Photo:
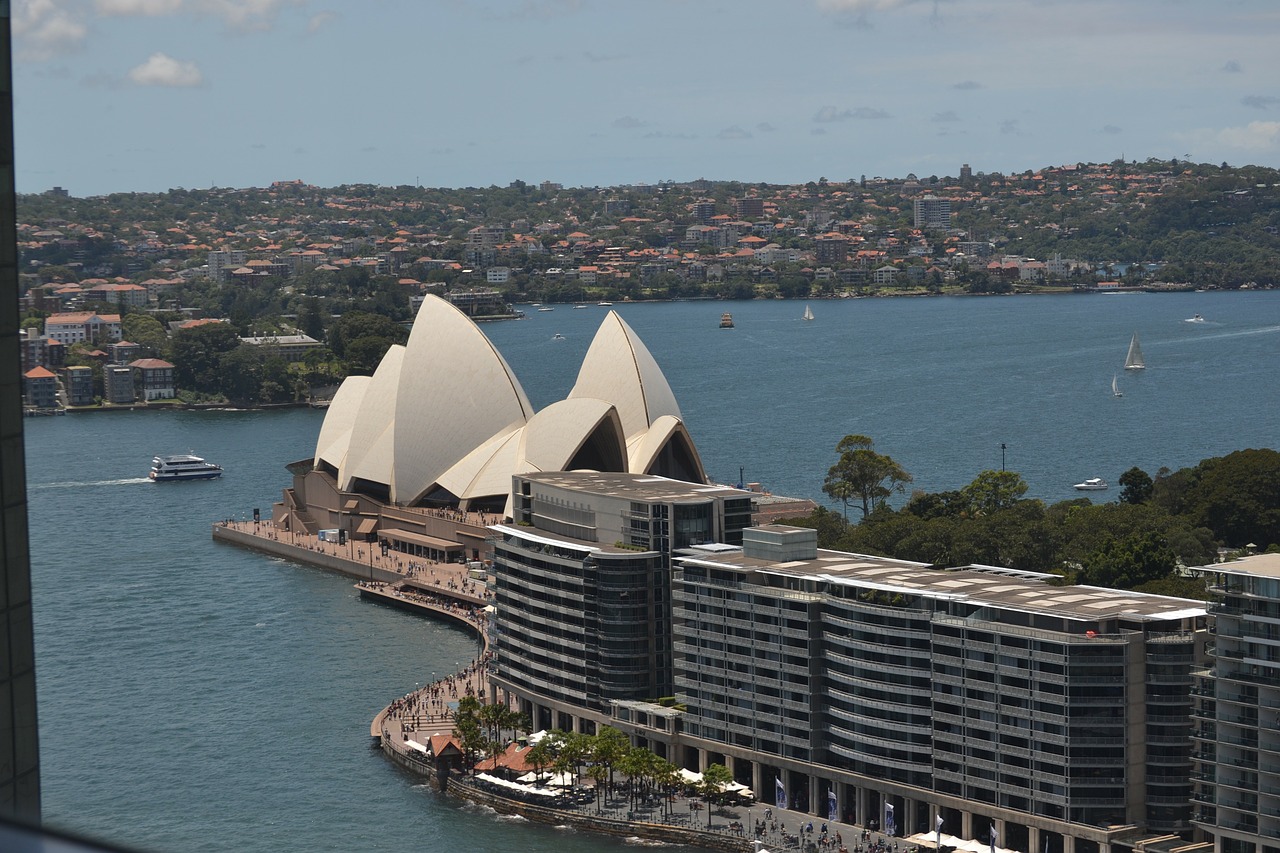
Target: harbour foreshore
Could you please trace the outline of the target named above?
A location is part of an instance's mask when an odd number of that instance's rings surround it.
[[[477,634],[478,656],[458,673],[448,674],[390,703],[374,716],[370,729],[371,739],[390,759],[411,772],[437,782],[442,774],[411,742],[423,745],[436,735],[453,735],[452,709],[463,695],[487,696],[486,666],[488,658],[487,595],[470,579],[465,565],[425,561],[392,551],[386,555],[366,542],[331,543],[312,536],[277,529],[270,523],[228,519],[212,525],[213,539],[357,578],[360,596],[436,618],[447,619]],[[616,836],[737,853],[765,847],[774,850],[799,849],[893,853],[892,841],[855,825],[815,819],[811,814],[754,803],[720,808],[683,793],[672,796],[667,806],[633,807],[620,787],[594,803],[571,808],[554,808],[513,799],[469,776],[453,773],[442,786],[448,794],[532,821]],[[803,833],[805,827],[827,828],[826,844],[818,828]],[[709,822],[705,809],[714,808]]]

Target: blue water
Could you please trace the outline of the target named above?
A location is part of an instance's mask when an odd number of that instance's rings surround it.
[[[310,456],[323,415],[310,409],[277,412],[123,413],[28,419],[26,427],[45,819],[54,825],[155,851],[477,850],[571,853],[625,849],[621,842],[505,821],[440,798],[369,748],[368,722],[385,702],[471,658],[475,642],[464,632],[360,601],[347,579],[211,542],[210,522],[267,510],[290,480],[283,464]],[[1053,500],[1078,497],[1069,485],[1091,475],[1114,479],[1131,465],[1176,468],[1244,447],[1277,446],[1280,435],[1280,294],[1209,294],[822,301],[811,303],[817,320],[804,324],[798,302],[615,305],[665,370],[709,471],[716,479],[758,481],[773,492],[817,498],[837,440],[847,433],[867,433],[929,490],[957,488],[1002,461],[1027,477],[1031,495]],[[593,305],[484,326],[539,407],[567,393],[604,309]],[[155,485],[144,479],[152,454],[190,451],[224,464],[228,473],[218,481]],[[1139,331],[1149,369],[1138,375],[1120,370],[1130,334]],[[716,328],[723,310],[733,311],[737,329]],[[1111,397],[1111,377],[1118,372],[1124,398]],[[1198,312],[1208,323],[1183,323]]]

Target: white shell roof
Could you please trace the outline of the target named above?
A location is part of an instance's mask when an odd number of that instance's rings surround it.
[[[438,484],[462,500],[509,492],[511,485],[511,476],[516,471],[519,454],[519,445],[525,424],[513,424],[510,428],[499,433],[480,445],[438,478]]]
[[[316,445],[315,463],[319,464],[322,460],[337,469],[343,466],[352,430],[360,411],[361,402],[371,378],[366,376],[349,376],[343,381],[328,407]]]
[[[634,332],[615,311],[610,311],[593,339],[569,398],[592,398],[609,401],[617,408],[628,441],[647,431],[654,421],[665,414],[680,419],[680,411],[672,391],[656,361]]]
[[[564,470],[585,441],[592,435],[600,424],[612,416],[616,425],[614,430],[618,443],[620,457],[625,458],[623,438],[615,407],[605,400],[579,398],[558,401],[539,412],[525,427],[521,441],[520,468],[512,474]]]
[[[349,489],[352,479],[358,478],[391,486],[393,465],[392,465],[390,436],[394,428],[397,403],[396,388],[406,355],[406,347],[393,345],[384,356],[367,385],[359,406],[359,413],[353,425],[344,461],[339,470],[339,482],[343,489]]]
[[[592,342],[571,395],[536,414],[509,366],[473,321],[446,301],[430,295],[424,300],[406,346],[392,346],[372,377],[350,377],[342,384],[327,412],[316,447],[316,459],[338,467],[340,488],[347,490],[356,479],[387,485],[393,503],[412,506],[436,486],[465,502],[509,493],[513,474],[564,470],[598,430],[606,430],[597,441],[617,441],[617,462],[633,473],[648,473],[672,439],[686,440],[695,465],[702,470],[670,387],[650,352],[615,312],[610,311]]]
[[[662,450],[672,438],[678,434],[683,434],[688,440],[688,444],[699,470],[702,470],[702,463],[682,421],[670,415],[664,415],[657,419],[648,431],[632,440],[628,445],[628,468],[630,473],[639,474],[648,473]]]
[[[524,423],[534,413],[531,404],[507,363],[473,321],[447,301],[434,296],[424,298],[406,346],[405,367],[400,371],[394,447],[395,481],[392,490],[392,501],[402,504],[413,504],[448,471],[486,440],[515,423]]]

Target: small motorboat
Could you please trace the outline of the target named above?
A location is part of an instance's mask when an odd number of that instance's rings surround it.
[[[1109,488],[1108,483],[1101,478],[1089,478],[1080,483],[1074,484],[1074,489],[1084,491],[1105,490]]]
[[[1196,313],[1192,318],[1188,318],[1183,322],[1194,323],[1202,323],[1206,322],[1202,315]]]
[[[552,340],[557,341],[561,341],[567,339],[562,334],[558,332],[552,335]]]

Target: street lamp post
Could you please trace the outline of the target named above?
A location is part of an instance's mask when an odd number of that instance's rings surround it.
[[[1002,462],[1001,471],[1003,472],[1006,470],[1005,465],[1005,460],[1006,444],[1002,442],[1000,446],[1002,457]]]

